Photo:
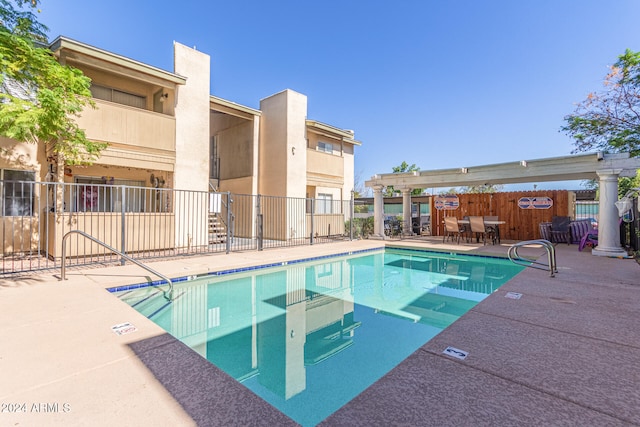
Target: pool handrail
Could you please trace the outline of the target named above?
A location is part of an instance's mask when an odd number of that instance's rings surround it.
[[[519,242],[510,246],[508,252],[508,257],[513,263],[527,267],[541,269],[550,271],[550,277],[555,277],[555,273],[558,272],[554,245],[550,241],[543,239],[537,239],[535,240],[528,240]],[[548,263],[546,264],[532,259],[526,258],[518,254],[517,250],[520,247],[534,244],[540,245],[544,247],[547,253],[547,257]]]
[[[171,302],[173,298],[173,283],[168,277],[156,271],[151,268],[116,249],[94,237],[83,231],[79,230],[70,230],[62,237],[62,251],[61,272],[61,276],[60,280],[66,280],[66,241],[69,236],[74,233],[79,234],[104,247],[131,262],[152,273],[166,281],[169,286],[169,291],[163,291],[164,297]]]

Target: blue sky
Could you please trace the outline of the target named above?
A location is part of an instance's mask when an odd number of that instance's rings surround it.
[[[573,147],[571,139],[559,131],[565,117],[591,91],[600,90],[608,68],[625,49],[640,50],[640,0],[613,0],[609,2],[589,0],[414,0],[380,1],[376,0],[270,1],[129,1],[89,2],[77,0],[60,0],[41,4],[40,20],[49,27],[50,40],[61,35],[168,70],[173,71],[173,40],[211,55],[211,94],[257,109],[259,100],[287,88],[307,95],[309,118],[353,131],[362,144],[356,151],[356,177],[362,182],[375,174],[390,172],[404,161],[423,170],[461,167],[569,155]],[[559,188],[559,184],[541,184],[537,188]],[[580,188],[580,182],[573,182],[570,188]]]

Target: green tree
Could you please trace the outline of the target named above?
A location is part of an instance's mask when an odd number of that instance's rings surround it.
[[[47,28],[37,20],[35,14],[39,0],[0,0],[0,135],[23,142],[44,143],[50,152],[63,158],[66,163],[91,163],[107,145],[88,140],[84,131],[79,128],[74,118],[87,106],[93,107],[90,90],[90,79],[77,69],[60,64],[50,50],[45,47]]]
[[[619,178],[618,183],[618,193],[620,198],[625,196],[629,190],[636,188],[640,188],[640,174],[636,174],[636,176],[631,178],[629,177],[623,177]]]
[[[394,173],[411,172],[420,170],[421,169],[414,164],[408,165],[404,160],[401,165],[392,168],[392,172]],[[393,186],[387,186],[384,192],[384,197],[389,197],[394,194],[395,190]],[[410,195],[419,195],[423,193],[423,189],[413,189]]]
[[[627,49],[610,68],[610,72],[606,76],[604,82],[604,91],[597,93],[590,93],[584,101],[578,105],[574,113],[565,117],[565,125],[560,128],[575,140],[575,148],[573,152],[597,151],[616,152],[630,152],[633,157],[640,155],[640,52],[634,52]]]
[[[454,195],[459,193],[458,189],[455,187],[454,187],[447,190],[440,190],[438,193],[438,195]]]
[[[476,194],[477,193],[495,193],[500,191],[503,189],[503,185],[490,184],[485,184],[481,185],[462,187],[460,191],[462,193]]]

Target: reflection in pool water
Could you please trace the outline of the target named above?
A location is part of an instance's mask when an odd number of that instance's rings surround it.
[[[175,301],[169,304],[155,288],[145,288],[119,294],[122,299],[250,389],[302,425],[315,425],[353,398],[522,269],[506,260],[387,249],[379,252],[287,266],[219,277],[206,277],[181,284],[175,288]]]

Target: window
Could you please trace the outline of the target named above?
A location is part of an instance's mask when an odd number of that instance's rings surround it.
[[[319,141],[317,145],[317,150],[320,151],[332,154],[333,152],[333,144],[320,141]]]
[[[333,268],[332,270],[333,263],[326,263],[321,265],[315,266],[317,277],[325,277],[332,276],[333,274]]]
[[[328,214],[332,213],[332,205],[333,197],[331,194],[327,194],[319,193],[316,202],[316,213],[321,214]]]
[[[34,209],[34,196],[35,172],[30,171],[8,170],[0,170],[0,177],[3,181],[0,183],[2,192],[2,216],[32,216]]]
[[[122,208],[122,189],[124,189],[125,212],[144,212],[155,211],[160,205],[159,197],[152,194],[156,190],[144,188],[144,181],[124,180],[86,177],[87,178],[76,178],[77,185],[73,194],[72,207],[73,211],[78,212],[120,212]]]
[[[91,84],[90,90],[94,98],[100,99],[133,107],[144,109],[146,109],[146,97],[128,93],[115,89],[95,84]]]
[[[2,184],[2,212],[4,216],[33,216],[34,192],[35,172],[28,171],[6,170],[0,170],[1,176],[4,181]]]

